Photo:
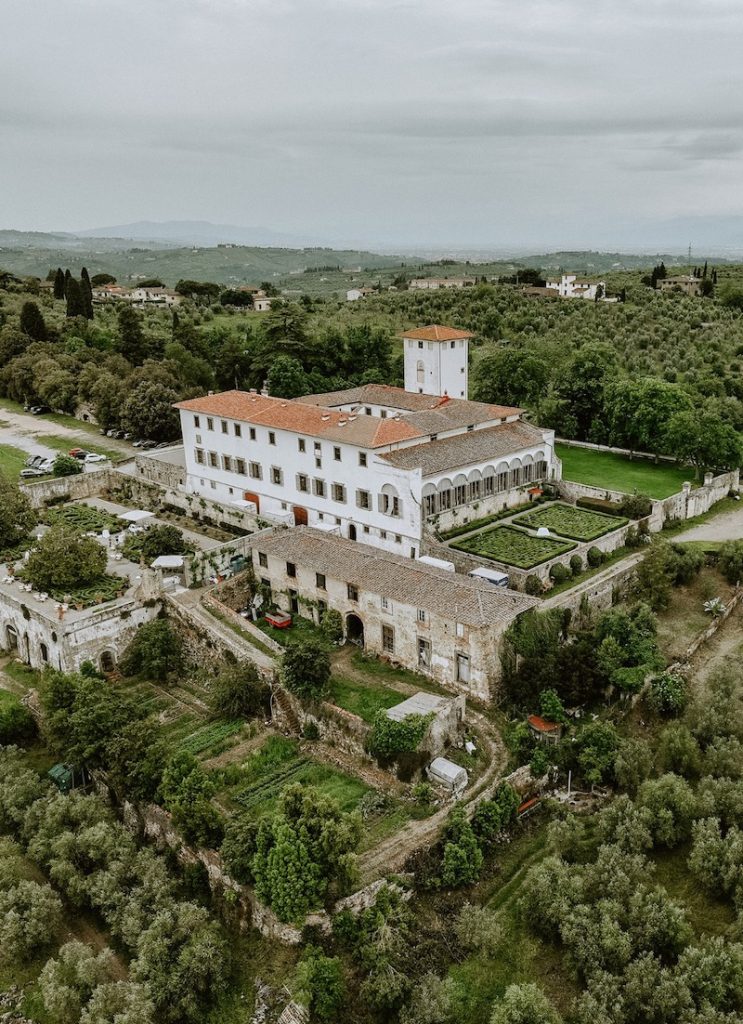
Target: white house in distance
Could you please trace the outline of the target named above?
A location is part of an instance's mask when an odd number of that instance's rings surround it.
[[[560,464],[554,453],[554,431],[539,428],[523,420],[523,410],[466,400],[468,332],[436,325],[404,333],[405,389],[372,384],[291,401],[255,392],[228,391],[178,403],[184,444],[186,491],[226,503],[249,502],[267,521],[314,526],[409,557],[419,557],[424,519],[461,509],[480,516],[525,501],[525,490],[543,481],[559,478]]]
[[[375,289],[370,287],[357,287],[346,290],[346,301],[357,301],[369,295],[374,294]]]
[[[562,274],[560,281],[546,281],[546,289],[555,293],[563,298],[581,298],[595,301],[603,299],[606,295],[606,285],[604,281],[592,281],[579,277],[575,274]]]
[[[476,277],[469,277],[435,278],[426,278],[412,279],[409,284],[409,289],[414,290],[460,289],[474,286],[476,282]]]

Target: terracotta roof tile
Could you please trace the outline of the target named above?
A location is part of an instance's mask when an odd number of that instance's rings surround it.
[[[402,337],[406,339],[410,339],[434,341],[447,341],[473,338],[473,333],[466,331],[441,325],[429,325],[429,326],[407,330],[402,332]]]
[[[420,468],[424,476],[515,454],[523,449],[546,443],[541,429],[524,421],[518,421],[458,434],[431,442],[410,446],[381,454],[381,458],[392,465],[402,469]]]

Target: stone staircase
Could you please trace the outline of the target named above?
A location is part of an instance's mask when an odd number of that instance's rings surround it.
[[[288,692],[279,683],[274,683],[272,690],[271,703],[272,717],[274,721],[292,735],[301,736],[302,730],[302,725],[296,710],[294,702]]]

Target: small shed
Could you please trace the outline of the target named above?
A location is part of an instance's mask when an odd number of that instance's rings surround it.
[[[527,724],[530,730],[535,736],[539,742],[550,744],[555,744],[559,742],[562,737],[563,726],[560,723],[547,720],[537,715],[530,715],[527,719]]]
[[[174,572],[182,572],[184,567],[184,559],[182,555],[160,555],[151,564],[151,568],[156,569]]]
[[[440,786],[450,792],[455,796],[459,796],[464,790],[468,783],[468,774],[466,769],[443,757],[436,757],[427,768],[428,779],[434,784]]]
[[[421,741],[420,748],[426,750],[432,756],[441,754],[458,736],[464,723],[466,703],[463,695],[448,697],[440,696],[423,691],[419,691],[399,704],[389,708],[386,712],[387,717],[394,721],[402,722],[410,715],[433,716],[426,737]]]

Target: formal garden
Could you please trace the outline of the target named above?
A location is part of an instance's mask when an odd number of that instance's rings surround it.
[[[451,545],[456,549],[518,568],[526,570],[573,550],[576,545],[568,541],[545,537],[537,537],[514,526],[501,525],[464,538]]]
[[[528,512],[518,516],[512,521],[516,524],[523,525],[535,530],[543,527],[562,537],[581,542],[590,542],[606,534],[627,524],[627,519],[558,502]]]

